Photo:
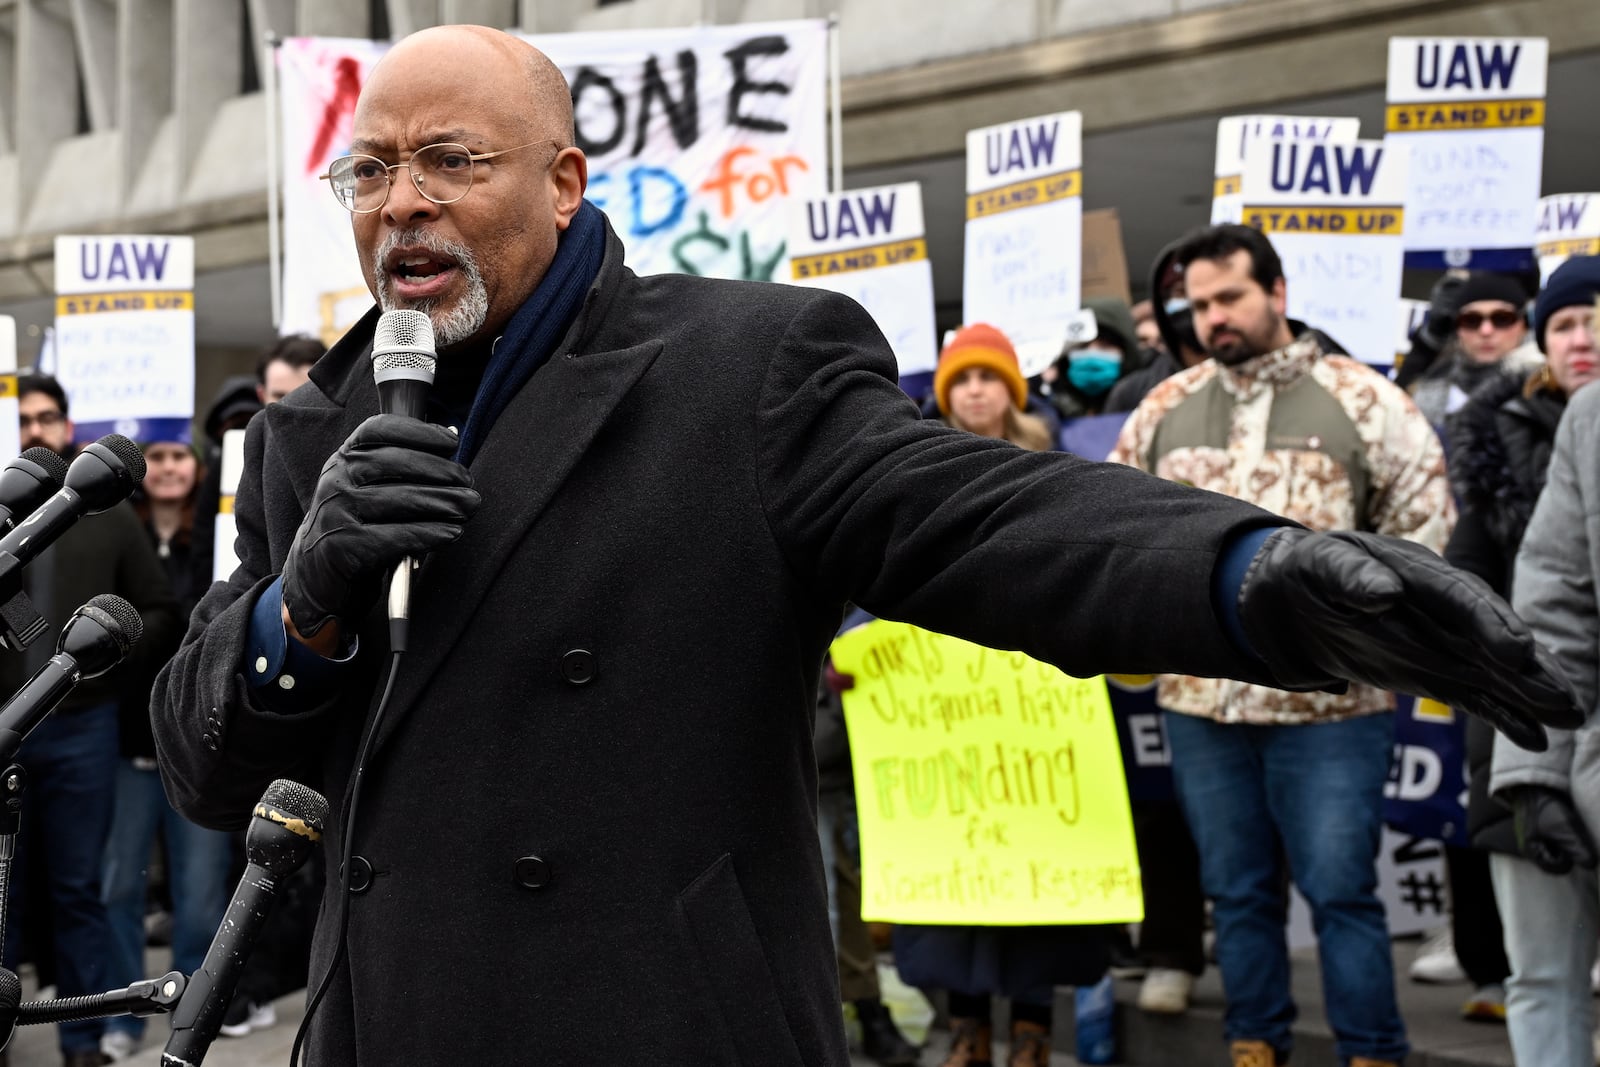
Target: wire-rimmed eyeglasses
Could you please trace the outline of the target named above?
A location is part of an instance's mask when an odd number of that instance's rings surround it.
[[[448,142],[429,145],[418,149],[405,161],[389,165],[375,157],[359,154],[347,155],[334,160],[320,179],[328,181],[337,201],[352,213],[363,214],[379,210],[387,202],[396,169],[406,167],[416,189],[425,198],[439,205],[453,204],[465,197],[472,187],[474,163],[540,144],[559,144],[555,139],[543,139],[492,152],[474,154],[464,145]]]

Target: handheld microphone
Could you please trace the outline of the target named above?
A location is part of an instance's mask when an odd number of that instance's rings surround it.
[[[25,737],[45,719],[82,679],[98,677],[120,663],[134,644],[142,637],[143,623],[137,611],[123,598],[110,594],[100,594],[75,611],[62,628],[55,653],[0,709],[0,766],[14,758]]]
[[[40,506],[61,487],[69,465],[60,455],[48,448],[37,446],[25,451],[0,470],[0,532],[8,532]]]
[[[85,447],[68,467],[62,487],[0,539],[0,601],[8,600],[21,590],[21,570],[82,516],[104,512],[129,497],[145,478],[146,466],[143,453],[137,444],[122,435],[111,434]]]
[[[255,808],[246,836],[247,866],[200,970],[193,974],[172,1016],[172,1033],[160,1059],[163,1067],[198,1067],[215,1039],[232,998],[241,970],[287,877],[303,864],[323,832],[328,811],[327,799],[312,789],[284,778],[272,782]]]
[[[434,382],[437,360],[432,324],[426,312],[408,309],[384,311],[377,324],[372,349],[372,357],[381,413],[425,419],[428,394]],[[388,601],[392,650],[399,651],[405,648],[410,596],[410,578],[418,562],[408,557],[399,564],[391,580]]]

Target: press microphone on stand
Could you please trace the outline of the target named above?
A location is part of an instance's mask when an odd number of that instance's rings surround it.
[[[59,454],[48,448],[37,446],[23,452],[0,470],[0,532],[9,532],[21,521],[31,514],[61,487],[69,465]]]
[[[142,635],[143,623],[137,611],[123,598],[110,594],[100,594],[75,611],[62,628],[55,654],[0,709],[0,768],[14,758],[24,739],[70,692],[82,679],[97,677],[119,664]]]
[[[437,359],[432,324],[426,312],[408,309],[396,309],[382,313],[376,327],[372,348],[372,358],[381,412],[425,420],[428,395],[434,381]],[[391,651],[403,651],[406,645],[411,575],[418,561],[406,557],[397,567],[390,584],[388,606]]]
[[[234,994],[241,969],[266,921],[270,908],[287,880],[305,861],[323,832],[328,809],[327,799],[312,789],[284,778],[271,783],[255,808],[246,836],[247,866],[201,968],[193,974],[172,1016],[173,1031],[161,1058],[162,1067],[199,1067],[216,1036]]]
[[[0,539],[0,601],[6,601],[21,591],[21,570],[83,515],[104,512],[127,498],[144,479],[147,467],[140,447],[124,436],[111,434],[85,447],[67,468],[63,486]]]

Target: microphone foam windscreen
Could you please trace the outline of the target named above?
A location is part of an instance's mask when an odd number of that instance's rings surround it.
[[[270,784],[262,796],[261,805],[272,808],[302,821],[320,834],[324,829],[329,806],[325,796],[301,783],[286,779],[277,779]]]
[[[101,594],[92,598],[86,606],[98,609],[116,621],[124,636],[128,646],[135,644],[141,639],[143,631],[142,619],[138,612],[127,600],[113,594]]]
[[[54,450],[41,446],[35,446],[24,451],[19,457],[35,464],[44,470],[49,480],[59,487],[64,481],[68,467],[67,461]]]
[[[121,434],[110,434],[99,439],[97,443],[106,447],[127,467],[135,485],[142,484],[146,475],[146,464],[143,450],[134,442]]]

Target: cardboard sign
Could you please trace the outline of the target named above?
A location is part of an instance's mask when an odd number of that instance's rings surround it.
[[[820,194],[826,189],[827,25],[822,19],[667,29],[557,34],[525,38],[548,54],[568,78],[574,102],[576,143],[588,159],[587,199],[603,210],[626,248],[628,266],[640,274],[679,272],[725,278],[784,281],[789,275],[787,240],[789,198]],[[332,160],[349,152],[355,103],[371,69],[390,43],[334,38],[289,38],[277,50],[281,88],[285,248],[283,333],[308,332],[331,344],[372,305],[361,267],[351,248],[350,217],[319,178]]]
[[[1079,307],[1082,252],[1081,114],[1073,110],[969,131],[967,138],[967,199],[963,288],[963,322],[988,322],[1006,333],[1024,363],[1048,362],[1060,354],[1066,320]]]
[[[896,354],[902,376],[935,370],[939,348],[935,338],[933,278],[926,244],[920,183],[906,183],[791,201],[789,238],[792,280],[795,284],[828,289],[852,297],[870,313]]]
[[[1397,38],[1389,41],[1385,135],[1394,148],[1411,156],[1405,200],[1407,265],[1422,268],[1469,266],[1487,269],[1512,269],[1534,244],[1542,165],[1548,44],[1544,38]]]
[[[1116,208],[1105,208],[1083,213],[1082,220],[1083,231],[1081,298],[1110,297],[1132,304],[1129,276],[1119,215]]]
[[[244,464],[244,447],[247,431],[241,428],[226,431],[223,436],[220,472],[220,492],[218,513],[214,530],[214,562],[213,581],[226,581],[240,563],[235,551],[237,531],[234,503]]]
[[[1347,143],[1359,137],[1359,118],[1273,115],[1242,115],[1219,118],[1214,167],[1214,181],[1211,224],[1242,222],[1242,187],[1244,163],[1249,143],[1259,140],[1277,141],[1298,140],[1319,143]]]
[[[139,441],[190,441],[194,396],[194,258],[192,237],[164,235],[120,235],[112,236],[62,236],[55,239],[56,314],[54,340],[55,373],[69,397],[78,441],[91,441],[114,431]]]
[[[1403,256],[1405,158],[1378,141],[1324,143],[1255,141],[1248,150],[1243,181],[1243,221],[1268,233],[1282,261],[1287,285],[1288,314],[1330,334],[1354,356],[1374,365],[1393,362],[1394,308],[1399,297]]]
[[[854,676],[857,685],[843,696],[852,753],[860,824],[863,919],[936,924],[1039,925],[1137,921],[1142,915],[1141,883],[1117,736],[1103,679],[1074,679],[1017,652],[1000,652],[900,623],[875,620],[836,639],[831,652],[836,669]]]
[[[1600,193],[1578,193],[1547,196],[1539,201],[1537,217],[1536,246],[1542,281],[1547,282],[1550,274],[1568,258],[1579,255],[1588,256],[1600,255]]]

